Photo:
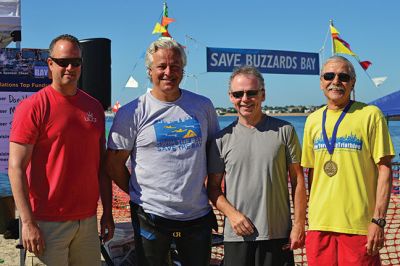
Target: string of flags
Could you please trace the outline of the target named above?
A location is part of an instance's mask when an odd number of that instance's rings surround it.
[[[154,27],[152,34],[161,34],[161,37],[168,38],[172,38],[169,32],[168,31],[168,25],[173,22],[175,22],[175,19],[168,17],[168,8],[166,2],[164,2],[163,7],[163,12],[161,20],[161,23],[157,22]],[[125,85],[125,88],[137,88],[139,87],[139,83],[131,76],[130,76]],[[121,105],[117,100],[112,109],[113,113],[117,112]],[[143,52],[139,59],[143,59],[145,56],[145,52]],[[137,61],[133,68],[134,71],[137,65]],[[152,90],[149,88],[147,88],[147,91]]]
[[[330,24],[330,28],[332,40],[333,54],[337,54],[338,53],[343,54],[347,54],[353,56],[364,70],[367,75],[376,87],[378,87],[383,84],[387,77],[381,77],[371,78],[367,71],[367,70],[372,63],[369,61],[361,61],[357,54],[355,54],[348,43],[339,36],[340,32],[333,26],[333,22],[331,20]]]

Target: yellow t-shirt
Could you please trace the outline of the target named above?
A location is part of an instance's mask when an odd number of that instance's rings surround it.
[[[314,172],[309,204],[308,218],[309,222],[309,230],[327,231],[352,234],[366,235],[368,226],[373,215],[375,204],[378,172],[377,164],[382,157],[395,154],[393,146],[385,119],[380,110],[376,107],[357,102],[354,102],[339,126],[334,152],[332,158],[325,146],[322,134],[322,115],[325,107],[318,110],[308,117],[305,126],[301,166],[308,168],[314,168]],[[333,128],[343,110],[328,110],[325,126],[328,138],[331,142]],[[337,164],[338,168],[336,175],[329,177],[324,171],[323,166],[330,158]]]

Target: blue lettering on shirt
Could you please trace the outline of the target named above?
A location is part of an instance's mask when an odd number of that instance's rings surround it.
[[[357,138],[357,136],[353,134],[352,134],[337,138],[335,145],[335,149],[339,149],[358,150],[362,150],[362,146],[363,142],[362,142],[361,138]],[[322,134],[321,135],[321,136],[314,141],[314,150],[317,150],[326,149],[326,146],[323,139]]]

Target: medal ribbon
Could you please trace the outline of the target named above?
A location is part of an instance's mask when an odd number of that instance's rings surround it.
[[[322,124],[322,131],[324,142],[328,151],[330,155],[332,155],[334,151],[336,140],[337,131],[340,124],[350,108],[353,102],[354,101],[350,101],[346,106],[342,112],[334,127],[334,129],[332,135],[331,141],[330,143],[325,128],[326,118],[327,108],[325,109],[323,113]]]

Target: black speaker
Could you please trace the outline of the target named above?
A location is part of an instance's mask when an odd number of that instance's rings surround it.
[[[106,111],[111,104],[111,40],[104,38],[92,38],[79,41],[81,46],[82,56],[83,61],[81,71],[81,76],[78,84],[80,88],[101,102],[102,106]]]

